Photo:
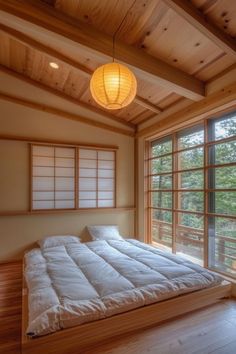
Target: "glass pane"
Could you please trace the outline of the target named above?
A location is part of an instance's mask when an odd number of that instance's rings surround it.
[[[182,152],[178,154],[178,169],[181,170],[190,169],[194,168],[203,167],[204,159],[204,149],[202,148],[196,148],[191,150]]]
[[[204,221],[203,216],[195,215],[193,214],[177,213],[176,241],[176,252],[182,256],[186,257],[189,259],[202,265],[203,263],[203,258],[204,236]]]
[[[202,129],[200,130],[195,128],[195,132],[194,129],[189,129],[184,132],[180,132],[178,135],[178,147],[179,149],[183,149],[197,145],[203,144],[204,142],[204,130]]]
[[[74,158],[75,154],[75,149],[73,148],[55,148],[55,156],[57,157],[61,157]]]
[[[162,176],[152,176],[151,182],[152,184],[151,189],[172,189],[172,175],[164,175]]]
[[[162,208],[172,208],[172,192],[153,192],[152,195],[152,205],[153,207]]]
[[[98,200],[98,207],[114,207],[114,201],[112,200]]]
[[[157,210],[153,210],[152,213],[152,241],[156,242],[164,247],[166,247],[170,252],[172,249],[172,212]]]
[[[74,200],[58,200],[60,201],[55,201],[55,208],[58,209],[66,209],[75,208],[75,204]]]
[[[235,135],[236,135],[236,115],[233,116],[222,120],[216,121],[214,122],[215,130],[215,140],[219,140],[225,138]]]
[[[236,141],[231,141],[233,142],[228,142],[211,146],[209,148],[209,164],[220,164],[235,163],[236,161]]]
[[[236,166],[230,166],[228,167],[222,167],[213,169],[209,169],[209,179],[211,175],[212,177],[213,175],[214,183],[213,185],[214,189],[227,189],[236,188]]]
[[[69,177],[67,178],[66,178],[59,177],[55,178],[55,189],[58,191],[73,191],[75,187],[75,185],[74,178]]]
[[[236,277],[236,220],[231,219],[227,218],[215,217],[210,217],[209,220],[209,264],[211,268],[227,273],[232,276]]]
[[[200,170],[201,171],[195,171],[183,172],[178,174],[179,178],[179,188],[182,189],[203,189],[204,187],[204,172]]]
[[[98,159],[105,160],[114,160],[115,156],[115,153],[112,151],[98,151]]]
[[[54,157],[54,147],[39,145],[33,145],[32,147],[32,151],[34,156],[43,156]]]
[[[79,200],[79,207],[82,208],[96,208],[96,200]]]
[[[210,200],[212,201],[211,208],[210,212],[214,212],[218,214],[236,215],[236,192],[215,192],[213,193],[209,193],[210,195]]]
[[[167,141],[167,139],[163,140],[159,140],[152,143],[152,157],[163,155],[172,152],[172,140],[170,137]]]
[[[96,150],[84,149],[79,148],[79,158],[94,159],[98,158],[97,157],[97,152]]]
[[[79,171],[79,175],[81,178],[84,177],[92,177],[96,178],[97,174],[97,170],[96,169],[86,168],[82,169],[84,168],[80,168]]]
[[[204,208],[204,193],[202,192],[179,192],[179,198],[180,208],[181,210],[198,211],[203,212]]]
[[[156,174],[166,172],[171,172],[172,170],[172,155],[171,155],[160,158],[154,159],[151,162],[151,168],[152,174]]]

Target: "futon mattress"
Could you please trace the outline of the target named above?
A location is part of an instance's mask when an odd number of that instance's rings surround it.
[[[104,318],[150,304],[180,295],[216,285],[221,282],[221,278],[215,274],[187,260],[132,239],[124,240],[95,241],[87,243],[73,243],[63,246],[32,250],[25,255],[26,266],[25,271],[25,276],[28,287],[29,314],[28,335],[33,336],[44,335],[65,328]]]

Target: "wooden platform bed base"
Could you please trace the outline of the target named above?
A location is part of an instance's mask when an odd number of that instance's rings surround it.
[[[150,326],[159,323],[163,321],[215,303],[222,299],[231,295],[231,282],[223,281],[220,285],[207,289],[201,290],[143,307],[107,318],[56,332],[51,334],[33,339],[28,338],[25,334],[26,333],[28,308],[27,289],[23,289],[22,343],[22,354],[76,354],[81,353],[80,349],[96,344],[100,341],[119,335]]]

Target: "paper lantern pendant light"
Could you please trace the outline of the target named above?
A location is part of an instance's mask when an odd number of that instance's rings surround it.
[[[115,62],[112,62],[99,67],[95,70],[90,81],[90,89],[92,96],[96,102],[104,108],[113,110],[122,108],[128,105],[132,102],[136,95],[137,87],[137,82],[135,77],[133,73],[125,66]]]

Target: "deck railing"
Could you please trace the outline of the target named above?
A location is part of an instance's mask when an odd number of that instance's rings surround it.
[[[236,276],[236,238],[226,236],[217,234],[215,237],[211,238],[210,242],[212,243],[210,258],[211,267],[212,266],[220,271],[230,272],[232,275]],[[177,224],[176,229],[176,251],[187,255],[198,260],[203,260],[204,240],[204,230]],[[172,248],[172,224],[170,223],[154,219],[152,220],[153,232],[153,241],[157,243]]]

